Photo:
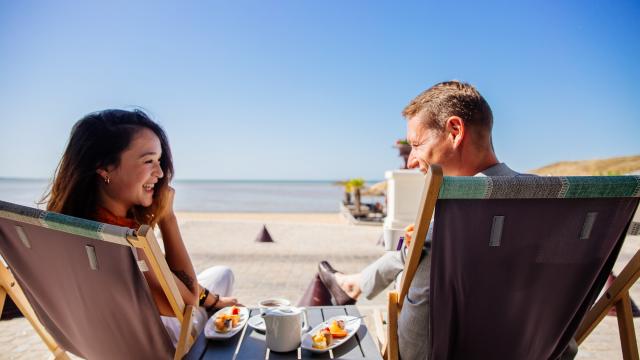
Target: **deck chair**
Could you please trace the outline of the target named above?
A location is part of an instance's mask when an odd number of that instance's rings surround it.
[[[192,305],[185,306],[152,230],[147,225],[135,230],[39,210],[0,201],[0,254],[9,267],[0,266],[0,301],[9,295],[32,325],[56,359],[67,359],[66,351],[87,359],[153,359],[182,358],[192,342],[194,334],[191,325]],[[163,325],[144,276],[143,271],[153,271],[159,280],[177,318],[182,324],[178,345],[174,347]],[[142,249],[149,261],[137,260],[136,249]]]
[[[427,173],[413,241],[410,246],[399,291],[389,292],[388,334],[384,354],[387,359],[398,359],[398,317],[422,256],[430,257],[429,324],[414,324],[430,327],[430,359],[558,359],[574,337],[579,344],[613,305],[617,307],[622,348],[625,359],[639,359],[631,314],[628,290],[640,273],[640,252],[636,254],[598,304],[592,308],[613,266],[628,231],[637,232],[637,225],[630,226],[640,199],[640,176],[590,177],[443,177],[441,169],[433,164]],[[434,212],[431,250],[425,256],[422,250],[431,219]]]

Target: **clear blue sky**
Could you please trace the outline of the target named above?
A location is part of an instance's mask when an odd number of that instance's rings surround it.
[[[412,97],[438,81],[457,79],[475,84],[491,104],[495,115],[494,143],[499,159],[517,170],[528,170],[557,161],[640,154],[640,4],[636,1],[499,1],[438,2],[308,1],[150,1],[145,3],[128,1],[0,1],[0,177],[50,177],[62,153],[72,124],[86,113],[100,109],[142,107],[169,132],[178,179],[336,179],[352,177],[383,178],[384,171],[400,165],[393,143],[404,136],[405,124],[400,112]]]

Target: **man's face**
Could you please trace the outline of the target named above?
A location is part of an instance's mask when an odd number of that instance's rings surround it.
[[[407,120],[407,140],[412,147],[412,150],[409,156],[407,164],[408,168],[419,168],[423,173],[427,172],[429,164],[438,164],[442,167],[445,174],[453,164],[453,158],[454,150],[445,132],[440,132],[434,129],[428,128],[419,114]]]

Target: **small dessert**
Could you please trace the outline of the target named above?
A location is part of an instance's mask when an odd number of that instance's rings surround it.
[[[327,327],[321,330],[320,331],[320,332],[324,337],[326,341],[326,345],[330,347],[333,342],[333,337],[329,328]]]
[[[344,337],[348,334],[345,328],[345,324],[343,320],[333,320],[329,328],[331,335],[335,338],[342,338]]]
[[[224,314],[219,316],[215,319],[214,323],[216,332],[225,333],[231,330],[233,326],[232,320],[226,317],[228,316]]]
[[[232,324],[232,328],[233,326],[235,328],[238,324],[240,320],[240,315],[236,314],[232,315],[227,315],[227,318],[231,320]]]
[[[312,336],[312,347],[318,349],[323,349],[327,348],[327,344],[326,339],[322,332],[318,332],[316,335]]]

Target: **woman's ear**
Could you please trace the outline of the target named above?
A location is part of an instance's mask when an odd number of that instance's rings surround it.
[[[445,130],[447,133],[448,137],[451,141],[454,148],[458,147],[462,142],[464,138],[465,134],[465,126],[464,122],[460,117],[456,116],[451,116],[453,117],[448,118],[445,124]]]
[[[96,169],[96,173],[106,182],[109,177],[109,173],[106,169],[98,168],[100,169]]]

